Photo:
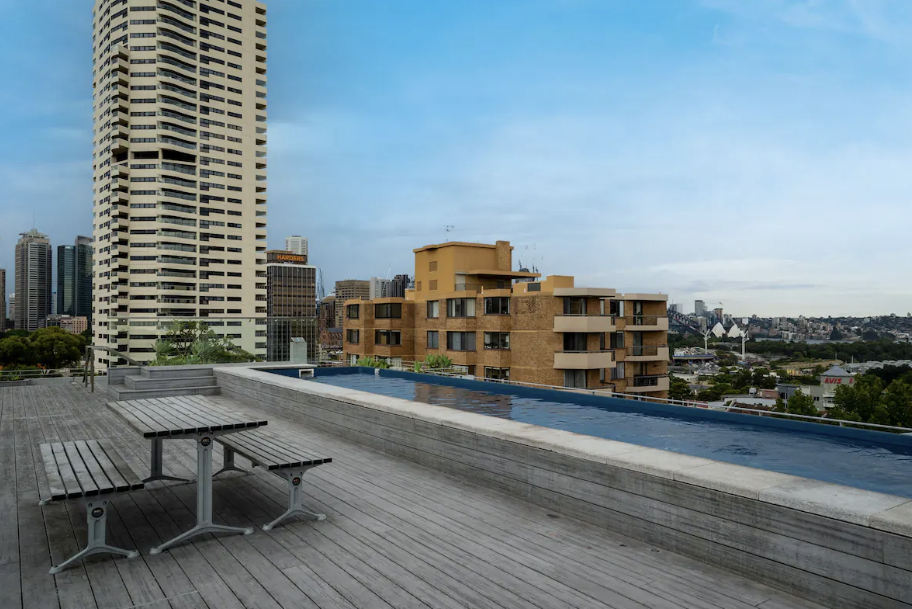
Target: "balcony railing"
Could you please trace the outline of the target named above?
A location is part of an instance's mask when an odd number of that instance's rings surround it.
[[[654,315],[633,315],[626,318],[628,324],[636,326],[654,326],[659,325],[661,319],[667,320],[667,317]]]
[[[662,379],[668,378],[668,374],[661,374],[659,375],[638,375],[633,377],[633,387],[655,387],[659,385]]]
[[[627,347],[627,356],[639,357],[656,356],[660,355],[660,350],[667,349],[667,345],[656,345],[652,346],[631,346]]]

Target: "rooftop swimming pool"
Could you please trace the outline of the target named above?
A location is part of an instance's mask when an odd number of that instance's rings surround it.
[[[537,389],[385,370],[377,377],[372,369],[344,368],[340,369],[317,369],[315,378],[304,382],[315,382],[445,407],[654,448],[912,498],[912,437],[893,434],[740,414],[658,404],[577,393]],[[274,373],[297,376],[297,370],[269,370]]]

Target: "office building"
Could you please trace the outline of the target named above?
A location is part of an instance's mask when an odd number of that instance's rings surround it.
[[[336,328],[335,308],[335,302],[336,300],[334,295],[330,295],[322,299],[322,300],[319,304],[319,311],[318,315],[319,319],[319,326],[321,330],[324,329]]]
[[[16,319],[15,310],[16,312],[16,302],[15,293],[10,293],[9,298],[9,310],[7,326],[8,330],[16,329],[15,321]]]
[[[143,363],[154,358],[154,341],[177,321],[201,320],[213,326],[241,328],[230,337],[241,348],[265,358],[266,290],[266,5],[254,0],[206,1],[95,0],[93,13],[94,195],[94,343],[116,349]],[[99,355],[99,366],[107,364],[107,355]]]
[[[47,327],[59,327],[65,331],[72,334],[80,334],[86,331],[89,327],[89,323],[88,318],[81,316],[55,315],[48,316]]]
[[[698,317],[704,316],[706,312],[706,308],[704,300],[695,300],[695,306],[694,311],[695,311],[694,315]]]
[[[344,313],[343,339],[346,362],[353,363],[365,355],[389,359],[393,364],[425,359],[430,354],[444,354],[475,377],[559,386],[599,389],[625,394],[668,397],[667,296],[662,294],[618,294],[614,289],[577,287],[572,276],[550,276],[542,280],[538,273],[512,270],[512,246],[503,240],[493,245],[451,242],[415,249],[415,286],[403,298],[349,299],[340,308]]]
[[[391,290],[392,280],[374,277],[369,280],[369,299],[382,298],[391,296]]]
[[[0,332],[4,332],[7,328],[6,327],[7,310],[6,301],[6,270],[0,267]]]
[[[285,241],[285,250],[299,255],[304,257],[305,264],[307,264],[309,259],[308,250],[308,239],[297,235],[292,235],[294,236],[287,237]]]
[[[292,361],[293,343],[302,340],[306,342],[307,361],[316,362],[318,350],[318,340],[316,300],[316,267],[304,264],[305,256],[285,251],[268,251],[266,269],[267,277],[267,361]]]
[[[46,326],[47,317],[51,314],[52,291],[51,287],[52,273],[52,250],[48,237],[34,229],[22,234],[15,248],[15,294],[17,295],[14,321],[16,329],[33,331]]]
[[[55,314],[60,315],[85,317],[91,319],[92,307],[92,244],[90,238],[79,236],[76,241],[75,245],[62,245],[57,247],[57,281]]]
[[[395,276],[391,283],[389,297],[395,297],[404,298],[406,289],[409,289],[410,279],[407,274],[400,274]]]
[[[336,281],[334,294],[336,304],[335,309],[335,327],[343,328],[343,309],[341,305],[347,300],[356,299],[369,299],[370,285],[369,281],[363,280],[349,280]]]

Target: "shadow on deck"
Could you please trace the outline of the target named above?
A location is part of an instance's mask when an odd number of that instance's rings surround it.
[[[84,510],[78,502],[37,506],[43,475],[38,445],[43,442],[109,438],[136,471],[149,471],[149,446],[105,407],[106,395],[90,393],[76,385],[0,388],[0,602],[1,608],[211,608],[502,608],[607,608],[808,609],[818,606],[741,577],[566,517],[559,517],[522,500],[270,416],[270,425],[282,425],[308,437],[315,450],[335,458],[332,464],[310,471],[304,480],[308,506],[329,516],[323,523],[293,519],[267,533],[260,530],[249,536],[205,536],[154,557],[147,550],[194,524],[196,497],[194,484],[151,483],[146,490],[115,496],[107,528],[110,543],[143,551],[135,561],[98,555],[54,577],[47,574],[51,564],[75,553],[86,537]],[[283,511],[287,500],[284,481],[256,469],[253,474],[229,474],[214,483],[215,519],[234,526],[262,525]],[[165,467],[175,476],[194,478],[196,453],[191,440],[165,441]],[[211,399],[237,408],[255,410],[251,406],[218,396]]]

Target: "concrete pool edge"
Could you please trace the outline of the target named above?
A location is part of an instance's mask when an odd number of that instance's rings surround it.
[[[294,415],[310,425],[499,490],[517,494],[552,511],[594,523],[692,557],[735,570],[831,606],[908,607],[909,582],[912,578],[912,500],[552,429],[343,388],[303,381],[251,369],[215,368],[222,392]]]
[[[584,459],[807,512],[912,537],[912,499],[698,457],[473,413],[356,390],[315,383],[302,387],[301,380],[274,374],[263,374],[255,368],[230,369],[231,374],[252,378],[264,383],[347,401],[365,407],[485,435],[573,457]]]

